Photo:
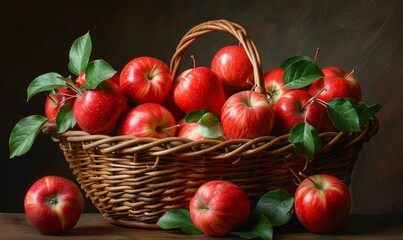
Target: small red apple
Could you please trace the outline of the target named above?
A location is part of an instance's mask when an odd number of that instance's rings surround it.
[[[163,103],[168,96],[172,86],[173,82],[170,70],[166,64],[160,60],[149,56],[144,56],[135,58],[126,64],[120,74],[120,86],[126,96],[130,99],[137,103]]]
[[[196,122],[190,122],[186,123],[184,119],[181,119],[179,122],[178,137],[181,137],[190,139],[196,141],[200,141],[210,139],[203,136],[199,133],[198,128],[199,124]],[[219,136],[221,137],[216,138],[216,140],[225,141],[227,137],[223,136]]]
[[[322,122],[323,117],[325,113],[325,109],[319,103],[315,102],[309,102],[312,100],[312,96],[308,92],[301,90],[297,89],[289,92],[282,96],[275,105],[274,108],[275,118],[276,120],[274,129],[276,134],[279,135],[290,133],[291,129],[296,125],[305,121],[317,129],[320,129]]]
[[[37,230],[43,234],[50,235],[59,234],[67,231],[73,228],[78,221],[83,211],[84,205],[84,199],[82,193],[75,183],[65,178],[57,176],[45,176],[36,181],[29,189],[26,194],[24,201],[24,206],[26,215],[29,221]]]
[[[226,46],[220,49],[214,56],[211,65],[211,70],[216,73],[218,77],[222,82],[225,90],[234,91],[238,91],[251,89],[254,81],[253,68],[252,64],[243,47],[238,45],[231,46]]]
[[[265,87],[268,94],[270,94],[271,98],[271,102],[273,105],[276,104],[279,99],[286,93],[292,90],[284,87],[283,74],[284,76],[284,69],[280,68],[276,68],[267,72],[263,75]]]
[[[68,103],[74,103],[76,94],[74,91],[62,88],[61,88],[59,89],[58,89],[54,92],[50,92],[45,101],[45,115],[48,119],[50,123],[56,123],[56,119],[59,109],[64,105]]]
[[[346,220],[349,214],[351,202],[351,196],[348,188],[344,183],[334,176],[327,174],[315,174],[317,175],[310,176],[303,180],[296,190],[294,197],[295,199],[295,209],[296,215],[302,225],[311,232],[321,234],[331,233],[339,229]]]
[[[166,108],[159,104],[155,103],[144,103],[135,107],[127,113],[122,120],[119,127],[118,132],[119,135],[129,135],[139,137],[147,137],[160,138],[171,137],[175,135],[176,131],[176,122],[173,116]]]
[[[86,78],[86,74],[87,73],[83,72],[76,78],[75,83],[78,87],[80,87],[86,84],[87,82]],[[110,80],[116,84],[119,85],[119,78],[118,74],[114,74],[111,78],[107,79]]]
[[[208,68],[204,67],[198,67],[186,70],[179,75],[175,81],[173,89],[173,99],[176,105],[186,114],[193,111],[200,110],[207,110],[212,112],[219,116],[221,115],[221,109],[225,101],[224,91],[222,83],[218,78],[217,75]]]
[[[99,84],[97,88],[84,90],[81,96],[78,96],[73,105],[73,114],[78,125],[82,130],[92,134],[109,134],[113,131],[120,116],[127,108],[127,104],[126,99],[118,86],[110,80],[106,80]]]
[[[212,236],[224,236],[228,234],[239,227],[249,219],[251,209],[249,197],[241,187],[228,181],[220,180],[208,182],[200,186],[193,198],[191,200],[189,205],[190,215],[193,222],[197,228],[207,235]]]
[[[253,91],[243,91],[234,94],[227,99],[222,109],[221,118],[221,123],[226,136],[229,139],[242,139],[240,138],[250,139],[266,135],[270,135],[273,129],[275,118],[273,109],[266,96],[260,93]]]

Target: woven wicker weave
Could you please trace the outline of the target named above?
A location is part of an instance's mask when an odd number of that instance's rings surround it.
[[[254,139],[241,139],[224,141],[206,140],[197,142],[184,138],[174,137],[162,139],[144,138],[137,138],[129,136],[117,136],[91,135],[82,131],[69,131],[57,135],[55,125],[47,124],[42,131],[51,135],[54,140],[58,142],[61,150],[81,187],[97,209],[101,212],[106,220],[114,224],[132,227],[151,228],[159,228],[155,224],[165,211],[178,208],[187,208],[190,200],[200,185],[207,181],[221,179],[229,180],[244,188],[254,204],[267,191],[279,188],[287,189],[292,193],[296,188],[295,177],[291,171],[298,172],[304,169],[306,174],[321,173],[330,173],[348,182],[355,163],[364,142],[368,141],[378,131],[378,120],[372,117],[362,132],[353,134],[337,133],[321,133],[323,147],[310,163],[293,152],[293,145],[288,142],[288,135],[278,136],[265,136]],[[177,74],[178,67],[185,52],[189,45],[202,35],[215,31],[228,32],[237,38],[246,51],[253,65],[256,84],[256,91],[265,92],[262,77],[260,58],[253,43],[240,25],[224,20],[219,20],[203,23],[191,29],[180,42],[171,62],[171,70],[174,78]]]

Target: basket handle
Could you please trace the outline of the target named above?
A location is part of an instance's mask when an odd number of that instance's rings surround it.
[[[187,50],[191,43],[192,43],[201,36],[207,33],[218,31],[222,31],[227,32],[233,35],[238,40],[245,50],[247,55],[251,61],[254,71],[254,79],[256,86],[255,91],[265,94],[267,93],[264,86],[264,81],[262,76],[262,72],[261,59],[255,46],[255,45],[248,35],[243,27],[236,23],[225,20],[211,20],[197,25],[188,31],[183,37],[179,43],[173,56],[170,63],[170,69],[172,74],[172,78],[175,80],[178,74],[178,69],[186,50]]]

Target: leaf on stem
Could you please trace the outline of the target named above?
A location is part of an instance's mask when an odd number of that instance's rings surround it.
[[[74,41],[72,46],[70,50],[68,67],[71,72],[77,76],[79,76],[86,68],[88,64],[92,49],[91,37],[90,36],[89,32],[87,32],[87,33],[82,36],[81,36]]]
[[[36,137],[42,128],[48,121],[46,117],[39,115],[31,115],[20,120],[14,127],[10,135],[9,141],[10,155],[10,159],[16,156],[20,156],[28,152],[32,145]]]
[[[64,132],[73,127],[76,125],[76,121],[73,114],[72,107],[73,109],[73,105],[72,103],[68,103],[68,104],[63,105],[59,110],[56,117],[57,131],[59,133],[60,133]]]
[[[319,67],[314,61],[310,60],[303,59],[298,61],[294,62],[285,69],[283,79],[284,83],[284,87],[291,89],[296,89],[301,88],[307,86],[316,80],[322,78],[324,75]]]
[[[116,72],[107,62],[101,59],[91,61],[88,65],[85,70],[87,83],[82,87],[85,89],[94,89],[103,81],[112,77]]]
[[[157,225],[161,227],[163,229],[180,229],[186,233],[189,234],[194,235],[198,235],[203,233],[194,225],[194,224],[191,219],[189,210],[185,209],[176,209],[165,212],[163,216],[158,220]]]
[[[357,112],[352,99],[344,98],[336,98],[330,100],[327,105],[326,109],[329,117],[334,126],[339,130],[345,132],[356,132],[361,131],[360,124],[359,116]]]
[[[291,131],[289,138],[289,141],[294,144],[294,149],[297,154],[306,158],[312,158],[316,152],[320,149],[321,145],[320,137],[318,130],[306,122],[304,122],[294,126]]]
[[[30,84],[27,89],[27,102],[32,97],[37,94],[43,92],[51,91],[57,88],[63,87],[67,87],[66,82],[61,79],[61,75],[57,74],[59,73],[50,72],[39,76],[34,79]]]

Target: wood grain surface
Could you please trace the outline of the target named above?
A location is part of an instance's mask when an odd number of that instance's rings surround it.
[[[355,74],[361,83],[364,101],[370,104],[379,103],[384,106],[377,116],[381,125],[378,134],[365,145],[354,170],[351,188],[353,202],[352,213],[403,213],[403,159],[402,155],[403,83],[403,1],[393,0],[316,1],[312,0],[294,1],[290,0],[244,1],[219,0],[215,1],[174,0],[122,1],[105,0],[65,1],[17,1],[5,0],[0,9],[1,26],[0,129],[0,212],[22,212],[25,192],[34,181],[45,175],[58,175],[74,179],[56,144],[47,136],[39,135],[30,152],[22,157],[9,160],[8,138],[12,128],[21,118],[33,114],[43,114],[44,95],[36,96],[26,103],[26,88],[33,79],[41,74],[53,71],[65,76],[69,74],[67,67],[69,48],[76,37],[90,31],[93,43],[93,59],[101,58],[107,60],[118,72],[132,58],[144,55],[154,56],[168,63],[179,41],[188,29],[204,21],[223,18],[239,23],[246,29],[256,45],[262,58],[264,72],[278,66],[283,60],[294,55],[307,55],[313,57],[317,47],[321,48],[317,62],[321,66],[339,66],[349,70],[355,69]],[[237,44],[232,37],[218,33],[198,40],[187,52],[196,56],[197,64],[208,66],[215,51],[227,44]],[[184,59],[182,69],[191,66],[191,60]],[[96,211],[87,200],[86,212]]]

